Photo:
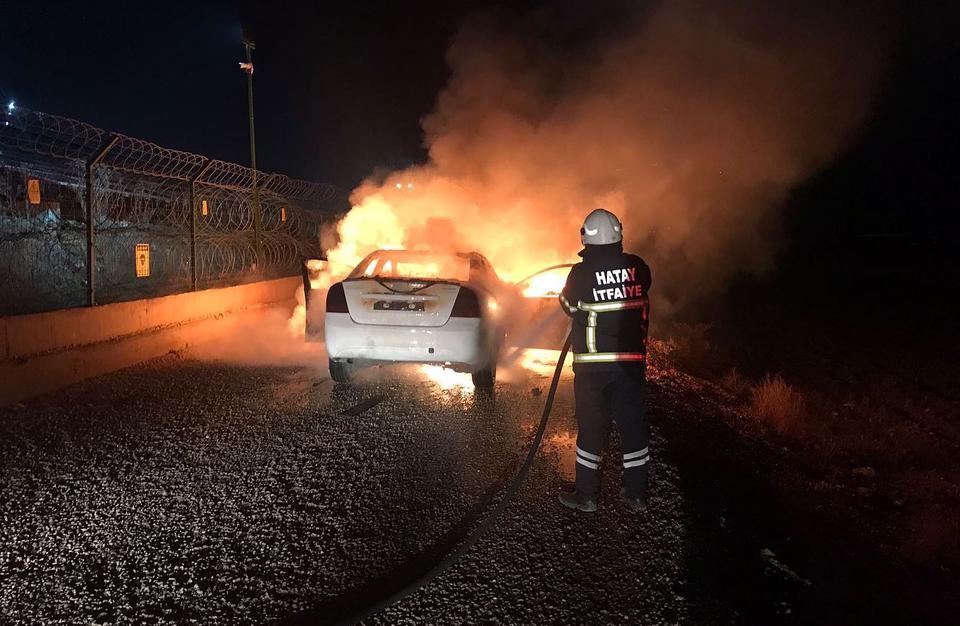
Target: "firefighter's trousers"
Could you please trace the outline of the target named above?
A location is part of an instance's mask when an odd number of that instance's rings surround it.
[[[611,419],[618,425],[622,447],[623,480],[625,489],[635,497],[647,497],[649,450],[649,428],[647,418],[645,372],[643,368],[590,372],[578,371],[575,375],[574,387],[578,430],[576,456],[576,491],[595,498],[599,488],[602,455],[608,436]]]

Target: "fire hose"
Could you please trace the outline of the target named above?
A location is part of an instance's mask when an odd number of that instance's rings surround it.
[[[484,519],[457,547],[428,571],[396,592],[376,603],[366,607],[346,618],[339,620],[337,624],[355,624],[370,617],[397,602],[436,579],[454,564],[487,533],[514,498],[522,485],[533,463],[543,439],[552,408],[566,356],[571,344],[571,338],[568,334],[561,350],[544,406],[540,421],[523,463],[514,476],[504,495],[489,514]]]

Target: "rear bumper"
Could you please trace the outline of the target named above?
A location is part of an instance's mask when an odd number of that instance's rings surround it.
[[[473,318],[450,318],[445,325],[437,327],[390,326],[355,323],[347,313],[327,313],[325,320],[325,337],[327,353],[331,359],[376,362],[451,363],[472,371],[486,367],[490,360],[489,351],[484,345],[484,331],[482,319]]]

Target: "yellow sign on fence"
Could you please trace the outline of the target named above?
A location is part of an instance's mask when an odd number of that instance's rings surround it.
[[[141,243],[142,244],[136,244],[135,249],[136,276],[139,278],[148,277],[150,276],[150,245]]]
[[[209,211],[208,207],[208,203],[206,199],[201,200],[201,213],[203,216],[207,216]]]
[[[40,183],[39,179],[29,179],[27,188],[29,205],[39,205],[41,202],[41,196]]]
[[[280,212],[281,210],[281,222],[286,222],[287,217],[286,215],[286,211],[285,207],[281,207]]]

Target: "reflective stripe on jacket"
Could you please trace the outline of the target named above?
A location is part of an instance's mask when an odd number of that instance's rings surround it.
[[[646,344],[649,315],[649,293],[651,278],[649,267],[639,256],[623,253],[621,243],[604,246],[588,246],[579,254],[584,260],[572,268],[559,298],[561,307],[573,320],[572,346],[575,370],[587,365],[591,370],[617,368],[629,364],[642,364],[646,358]]]

